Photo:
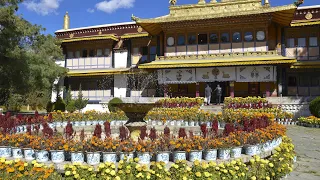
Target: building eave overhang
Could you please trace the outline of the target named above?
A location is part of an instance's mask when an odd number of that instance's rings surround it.
[[[146,73],[146,71],[140,70],[136,68],[116,68],[112,69],[108,69],[90,70],[72,70],[67,73],[67,76],[70,77],[75,77],[92,76],[103,76],[107,75],[122,74],[131,74],[142,73]]]

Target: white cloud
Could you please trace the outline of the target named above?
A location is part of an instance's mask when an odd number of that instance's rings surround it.
[[[115,12],[118,9],[125,8],[123,9],[128,9],[133,7],[134,6],[135,0],[107,0],[97,3],[95,7],[99,10],[107,13],[111,13]]]
[[[62,0],[28,0],[23,3],[26,7],[28,10],[33,11],[39,14],[44,16],[49,14],[52,13],[56,13],[56,11],[59,7]]]
[[[96,12],[95,11],[94,9],[89,8],[88,7],[87,12],[92,13]]]

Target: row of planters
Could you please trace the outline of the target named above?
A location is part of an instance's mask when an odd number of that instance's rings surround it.
[[[204,98],[200,97],[195,98],[181,97],[177,97],[175,98],[166,98],[158,100],[156,103],[159,104],[160,107],[167,108],[191,108],[196,107],[198,108],[204,104]]]
[[[314,116],[311,116],[307,117],[302,117],[298,118],[298,125],[305,126],[305,127],[320,128],[320,118],[318,118]]]
[[[101,162],[116,162],[127,156],[131,158],[138,157],[141,164],[148,164],[153,157],[158,161],[162,161],[168,163],[172,154],[172,161],[187,159],[187,153],[189,156],[189,161],[202,160],[216,160],[217,158],[225,160],[231,158],[240,158],[242,153],[249,155],[255,155],[266,151],[270,151],[281,143],[281,137],[284,135],[285,127],[274,123],[262,129],[248,129],[240,130],[232,129],[231,126],[227,126],[224,132],[225,136],[217,137],[204,131],[203,137],[195,136],[190,133],[188,137],[185,131],[182,127],[179,132],[179,138],[171,137],[170,133],[166,127],[164,136],[158,137],[155,132],[149,134],[149,138],[145,135],[140,134],[140,140],[136,142],[130,139],[120,131],[120,139],[105,138],[103,141],[101,138],[101,133],[97,132],[96,127],[93,138],[88,139],[84,139],[82,130],[80,140],[75,140],[71,139],[74,132],[69,133],[65,138],[57,134],[53,135],[49,128],[46,126],[42,136],[24,134],[0,135],[1,142],[0,153],[0,157],[5,157],[24,158],[28,160],[35,159],[40,162],[45,162],[50,160],[56,163],[60,163],[66,160],[70,160],[73,162],[86,162],[91,165],[95,165]]]
[[[138,164],[139,159],[127,161],[120,161],[118,165],[111,163],[102,163],[95,167],[89,165],[75,164],[77,163],[65,165],[64,170],[60,175],[53,167],[48,167],[34,161],[30,163],[17,160],[15,161],[2,158],[0,160],[0,166],[2,170],[0,173],[0,177],[4,179],[47,179],[58,180],[63,179],[67,180],[82,179],[90,179],[94,180],[111,179],[119,180],[124,179],[192,179],[196,180],[205,179],[214,179],[218,180],[227,179],[238,179],[242,180],[253,179],[279,179],[283,178],[292,171],[295,157],[294,146],[289,138],[285,137],[279,147],[275,148],[275,152],[269,159],[262,159],[257,156],[252,157],[249,162],[245,163],[239,159],[217,164],[214,162],[204,162],[200,163],[196,160],[192,165],[188,165],[185,161],[178,161],[169,166],[162,162],[152,162],[150,166]]]

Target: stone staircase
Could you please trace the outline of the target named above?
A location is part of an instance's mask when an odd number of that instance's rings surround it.
[[[202,105],[200,109],[211,112],[216,113],[222,112],[222,109],[223,105],[212,105],[206,106],[208,105]]]

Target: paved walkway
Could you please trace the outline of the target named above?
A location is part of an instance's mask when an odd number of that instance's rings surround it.
[[[288,126],[288,136],[293,139],[293,141],[297,155],[297,160],[294,171],[288,176],[287,180],[316,180],[320,179],[320,128],[308,128],[300,126]]]

